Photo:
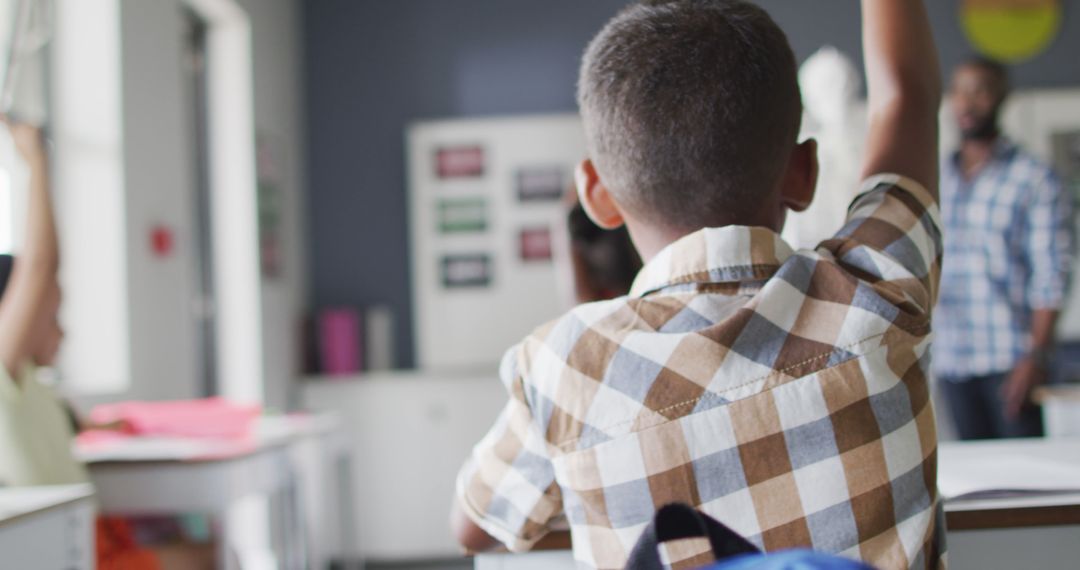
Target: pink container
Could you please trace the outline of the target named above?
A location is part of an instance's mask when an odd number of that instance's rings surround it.
[[[359,314],[355,309],[347,308],[323,310],[319,315],[318,324],[319,336],[320,368],[324,374],[335,376],[354,374],[360,371],[361,365],[360,349],[361,343]]]

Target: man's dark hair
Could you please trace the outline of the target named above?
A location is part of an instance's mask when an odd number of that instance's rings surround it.
[[[1006,97],[1011,89],[1010,74],[1007,66],[1001,62],[981,55],[970,55],[961,63],[959,67],[969,67],[979,69],[994,79],[998,84],[1002,100]]]
[[[590,43],[584,55],[578,86],[578,101],[585,125],[590,155],[607,187],[632,212],[671,229],[689,230],[745,222],[760,210],[762,200],[778,183],[797,138],[802,112],[796,61],[785,34],[763,9],[742,0],[653,0],[631,5],[615,16]]]

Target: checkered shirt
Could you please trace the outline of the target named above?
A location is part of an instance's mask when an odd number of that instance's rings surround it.
[[[961,173],[956,154],[944,164],[942,183],[942,210],[945,233],[945,264],[942,271],[942,291],[936,311],[934,354],[934,372],[941,378],[959,380],[1008,372],[1030,348],[1032,312],[1037,309],[1061,309],[1064,304],[1073,263],[1074,239],[1073,196],[1058,180],[1049,167],[1005,139],[996,144],[991,162],[970,182]]]
[[[644,267],[628,297],[581,306],[533,333],[504,357],[500,372],[510,396],[507,406],[458,474],[457,498],[470,519],[514,551],[529,550],[563,515],[570,524],[575,557],[583,567],[620,568],[657,508],[675,501],[693,504],[768,551],[802,546],[845,555],[888,569],[943,567],[944,523],[936,489],[936,432],[927,379],[930,315],[936,294],[941,249],[937,205],[920,185],[897,176],[874,177],[851,207],[846,227],[814,251],[793,252],[776,233],[763,228],[733,227],[700,230],[672,244]],[[688,569],[709,561],[701,540],[666,549],[667,565]]]

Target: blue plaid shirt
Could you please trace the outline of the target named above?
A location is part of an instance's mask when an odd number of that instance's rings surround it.
[[[941,183],[945,249],[939,301],[934,322],[936,334],[933,350],[933,369],[939,377],[953,380],[1008,372],[1030,348],[1030,329],[1033,310],[1062,308],[1070,279],[1074,246],[1073,199],[1049,167],[1004,138],[997,143],[992,160],[970,181],[963,176],[955,153],[943,166]]]

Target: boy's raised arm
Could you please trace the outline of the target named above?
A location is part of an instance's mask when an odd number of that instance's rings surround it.
[[[914,179],[928,189],[936,199],[938,192],[938,113],[941,97],[941,77],[936,49],[923,0],[862,0],[863,42],[868,85],[870,122],[863,173],[865,177],[881,173],[894,173]]]
[[[0,302],[0,362],[12,377],[17,377],[23,364],[31,355],[36,322],[45,303],[48,287],[55,283],[59,260],[58,242],[49,191],[48,164],[41,132],[39,128],[23,124],[16,124],[9,127],[19,152],[27,162],[30,172],[30,182],[25,241]]]

